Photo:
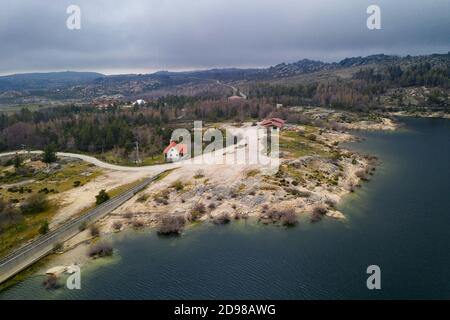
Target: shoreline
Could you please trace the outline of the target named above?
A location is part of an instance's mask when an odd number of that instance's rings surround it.
[[[143,194],[138,194],[116,210],[97,222],[101,232],[99,237],[91,237],[87,229],[65,243],[64,253],[56,256],[48,268],[58,265],[69,266],[74,263],[81,266],[91,263],[93,260],[86,255],[92,243],[103,241],[105,237],[118,232],[149,229],[156,233],[159,222],[158,217],[162,207],[166,212],[176,209],[162,205],[152,208],[153,214],[146,212],[138,200]],[[278,210],[291,207],[297,207],[303,201],[302,212],[296,214],[300,217],[308,217],[314,206],[323,205],[330,199],[334,202],[325,215],[329,218],[342,220],[346,218],[344,214],[333,207],[354,191],[340,186],[328,191],[325,187],[314,190],[312,200],[305,200],[294,197],[284,200],[274,207]],[[359,170],[366,170],[370,167],[377,167],[374,159],[339,146],[339,150],[356,158],[358,163],[356,166],[349,161],[345,162],[344,177],[345,181],[353,183],[355,188],[359,187],[363,179],[356,177],[355,173]],[[150,198],[157,194],[156,189],[167,188],[182,177],[177,171],[182,171],[192,179],[198,169],[184,170],[178,169],[143,192]],[[259,224],[278,224],[274,221],[265,221],[260,208],[254,209],[243,206],[237,210],[241,219],[252,218]],[[360,139],[353,134],[346,132],[330,132],[323,135],[330,146],[337,142],[356,142]],[[197,221],[187,221],[187,228],[197,223],[211,222],[224,210],[230,210],[232,205],[222,200],[225,204],[221,210],[213,210],[216,212],[210,212]],[[377,126],[375,130],[382,130],[393,131],[391,121],[384,126]],[[198,192],[198,185],[193,185],[182,193],[186,193],[194,191]],[[123,225],[119,230],[114,230],[113,225],[115,221],[121,221]],[[209,184],[211,178],[208,174],[208,179],[201,180],[200,185]],[[138,219],[142,226],[135,228],[132,224]],[[127,221],[126,215],[132,212],[133,217]],[[360,130],[371,130],[364,124]],[[283,160],[284,165],[296,160]],[[177,204],[181,205],[187,201],[181,200]],[[323,164],[320,159],[310,159],[310,161],[319,160],[320,164]],[[259,181],[253,181],[254,186]],[[190,206],[185,205],[185,211]],[[296,159],[299,160],[309,160],[306,156],[306,159]],[[46,271],[42,269],[41,274]],[[179,207],[178,211],[183,211]]]
[[[67,267],[74,264],[81,266],[89,264],[94,260],[86,255],[92,243],[100,242],[112,234],[126,230],[149,228],[155,233],[161,216],[169,212],[184,215],[186,219],[188,227],[196,223],[204,223],[216,219],[224,212],[232,212],[229,220],[253,218],[260,224],[280,224],[280,222],[267,217],[267,212],[264,208],[265,203],[276,203],[270,210],[281,211],[291,208],[301,208],[295,212],[298,218],[309,217],[316,206],[325,206],[327,210],[324,216],[334,219],[345,219],[345,215],[334,207],[346,196],[350,194],[365,180],[356,176],[356,172],[364,170],[368,176],[376,165],[373,158],[341,147],[337,147],[338,143],[358,141],[358,137],[346,130],[382,130],[393,131],[394,124],[390,119],[372,127],[363,122],[343,131],[326,130],[318,135],[316,143],[327,150],[341,154],[342,159],[332,160],[320,156],[290,157],[282,160],[282,168],[287,167],[288,174],[281,178],[277,177],[266,177],[258,173],[253,176],[248,174],[259,169],[252,167],[235,168],[215,167],[206,169],[201,179],[194,178],[199,168],[179,168],[164,178],[137,195],[96,223],[100,230],[100,236],[92,237],[87,229],[64,243],[63,253],[52,254],[49,261],[36,273],[43,276],[47,270],[58,266]],[[304,186],[295,187],[309,196],[305,197],[287,193],[294,189],[292,177],[288,175],[294,166],[306,167],[307,172],[317,167],[332,171],[339,167],[342,172],[337,185],[314,185],[307,179]],[[209,203],[207,212],[194,222],[187,215],[195,201]],[[161,196],[161,190],[169,190],[169,204],[157,203],[157,199]],[[188,181],[180,191],[174,190],[173,184],[179,181]],[[236,198],[232,195],[222,196],[234,192],[233,187],[243,193]],[[121,224],[120,230],[114,230],[113,224],[119,220]],[[225,179],[214,175],[217,171],[221,172]],[[290,180],[288,187],[279,181]],[[236,184],[235,181],[245,181],[247,185]],[[303,126],[296,126],[295,130],[305,130]],[[213,209],[208,209],[212,202],[216,203]],[[146,198],[142,203],[141,198]]]
[[[449,113],[439,112],[430,112],[428,111],[418,112],[398,111],[396,112],[389,112],[389,115],[399,117],[404,117],[421,118],[425,118],[444,119],[450,119],[450,115]]]

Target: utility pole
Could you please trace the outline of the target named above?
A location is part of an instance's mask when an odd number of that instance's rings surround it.
[[[141,161],[139,157],[139,145],[138,141],[135,142],[136,148],[136,164],[141,163]]]

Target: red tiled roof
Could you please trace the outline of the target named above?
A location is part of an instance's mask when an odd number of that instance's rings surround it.
[[[166,154],[172,147],[176,149],[178,152],[179,153],[186,154],[187,152],[187,145],[185,144],[178,144],[174,141],[170,141],[172,142],[164,149],[163,153]]]
[[[163,153],[165,154],[173,147],[177,145],[178,144],[174,141],[171,141],[169,145],[164,149]]]
[[[270,119],[266,119],[261,122],[261,125],[265,127],[270,127],[275,126],[279,128],[281,128],[284,126],[285,122],[285,121],[279,118],[272,118]]]
[[[177,144],[175,147],[175,149],[179,152],[177,153],[183,154],[183,155],[187,153],[187,145],[185,144]]]
[[[282,124],[285,124],[285,120],[278,118],[273,118],[269,119],[275,122],[278,122]]]

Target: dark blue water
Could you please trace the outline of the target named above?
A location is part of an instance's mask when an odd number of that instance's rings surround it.
[[[41,287],[42,277],[33,277],[0,294],[1,299],[35,298],[56,299],[103,299],[222,298],[226,299],[261,298],[273,299],[414,298],[450,299],[450,121],[434,119],[405,119],[406,126],[396,133],[376,132],[366,133],[364,142],[352,145],[355,149],[379,156],[382,162],[372,180],[347,199],[339,208],[349,217],[345,222],[329,219],[315,225],[303,220],[298,227],[288,229],[270,226],[260,226],[251,222],[234,222],[228,226],[220,227],[205,224],[189,228],[181,238],[160,238],[152,231],[137,233],[132,232],[116,235],[111,238],[118,253],[112,261],[95,262],[82,270],[82,289],[73,291],[62,289],[49,292]],[[366,288],[366,267],[374,264],[380,266],[382,290],[371,291]]]

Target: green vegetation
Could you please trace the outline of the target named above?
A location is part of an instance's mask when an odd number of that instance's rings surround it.
[[[27,198],[24,202],[21,207],[22,213],[27,214],[35,214],[41,212],[42,212],[48,209],[50,205],[46,195],[42,193],[36,193],[38,194],[33,194]]]
[[[54,215],[56,212],[58,207],[54,204],[50,204],[49,208],[42,212],[31,214],[23,214],[19,220],[15,220],[13,224],[4,225],[0,233],[0,257],[6,255],[15,248],[23,244],[40,235],[41,231],[45,231],[45,227],[42,228],[46,221],[48,222]]]
[[[45,234],[49,232],[49,224],[47,220],[44,220],[44,221],[39,229],[39,233],[43,235],[44,234]]]
[[[180,181],[179,180],[175,181],[175,182],[171,184],[171,188],[173,188],[177,191],[181,191],[186,186]]]
[[[200,217],[206,213],[206,208],[204,204],[200,202],[199,202],[195,204],[191,210],[191,217],[192,221],[197,221]]]
[[[304,156],[318,154],[323,154],[323,147],[318,143],[309,139],[302,134],[294,131],[282,131],[280,135],[280,151],[284,154],[286,154],[294,158],[298,158]],[[309,128],[309,132],[313,130],[312,128]]]
[[[87,163],[76,161],[58,161],[56,168],[49,169],[40,161],[26,155],[21,157],[23,162],[15,169],[12,162],[16,162],[13,157],[9,160],[1,159],[0,174],[0,182],[20,184],[6,188],[0,188],[0,256],[6,255],[13,249],[48,231],[48,225],[59,208],[58,203],[49,200],[48,195],[54,194],[72,189],[77,185],[83,185],[99,175],[101,171]]]
[[[256,169],[251,169],[253,170],[250,170],[246,172],[246,176],[247,178],[256,176],[256,175],[260,174],[260,170]]]
[[[110,198],[109,194],[105,191],[107,190],[101,190],[97,196],[96,197],[96,205],[99,205],[109,200]]]
[[[48,144],[44,150],[44,153],[42,159],[43,162],[49,164],[57,161],[56,150],[56,149],[51,143],[49,146]]]

